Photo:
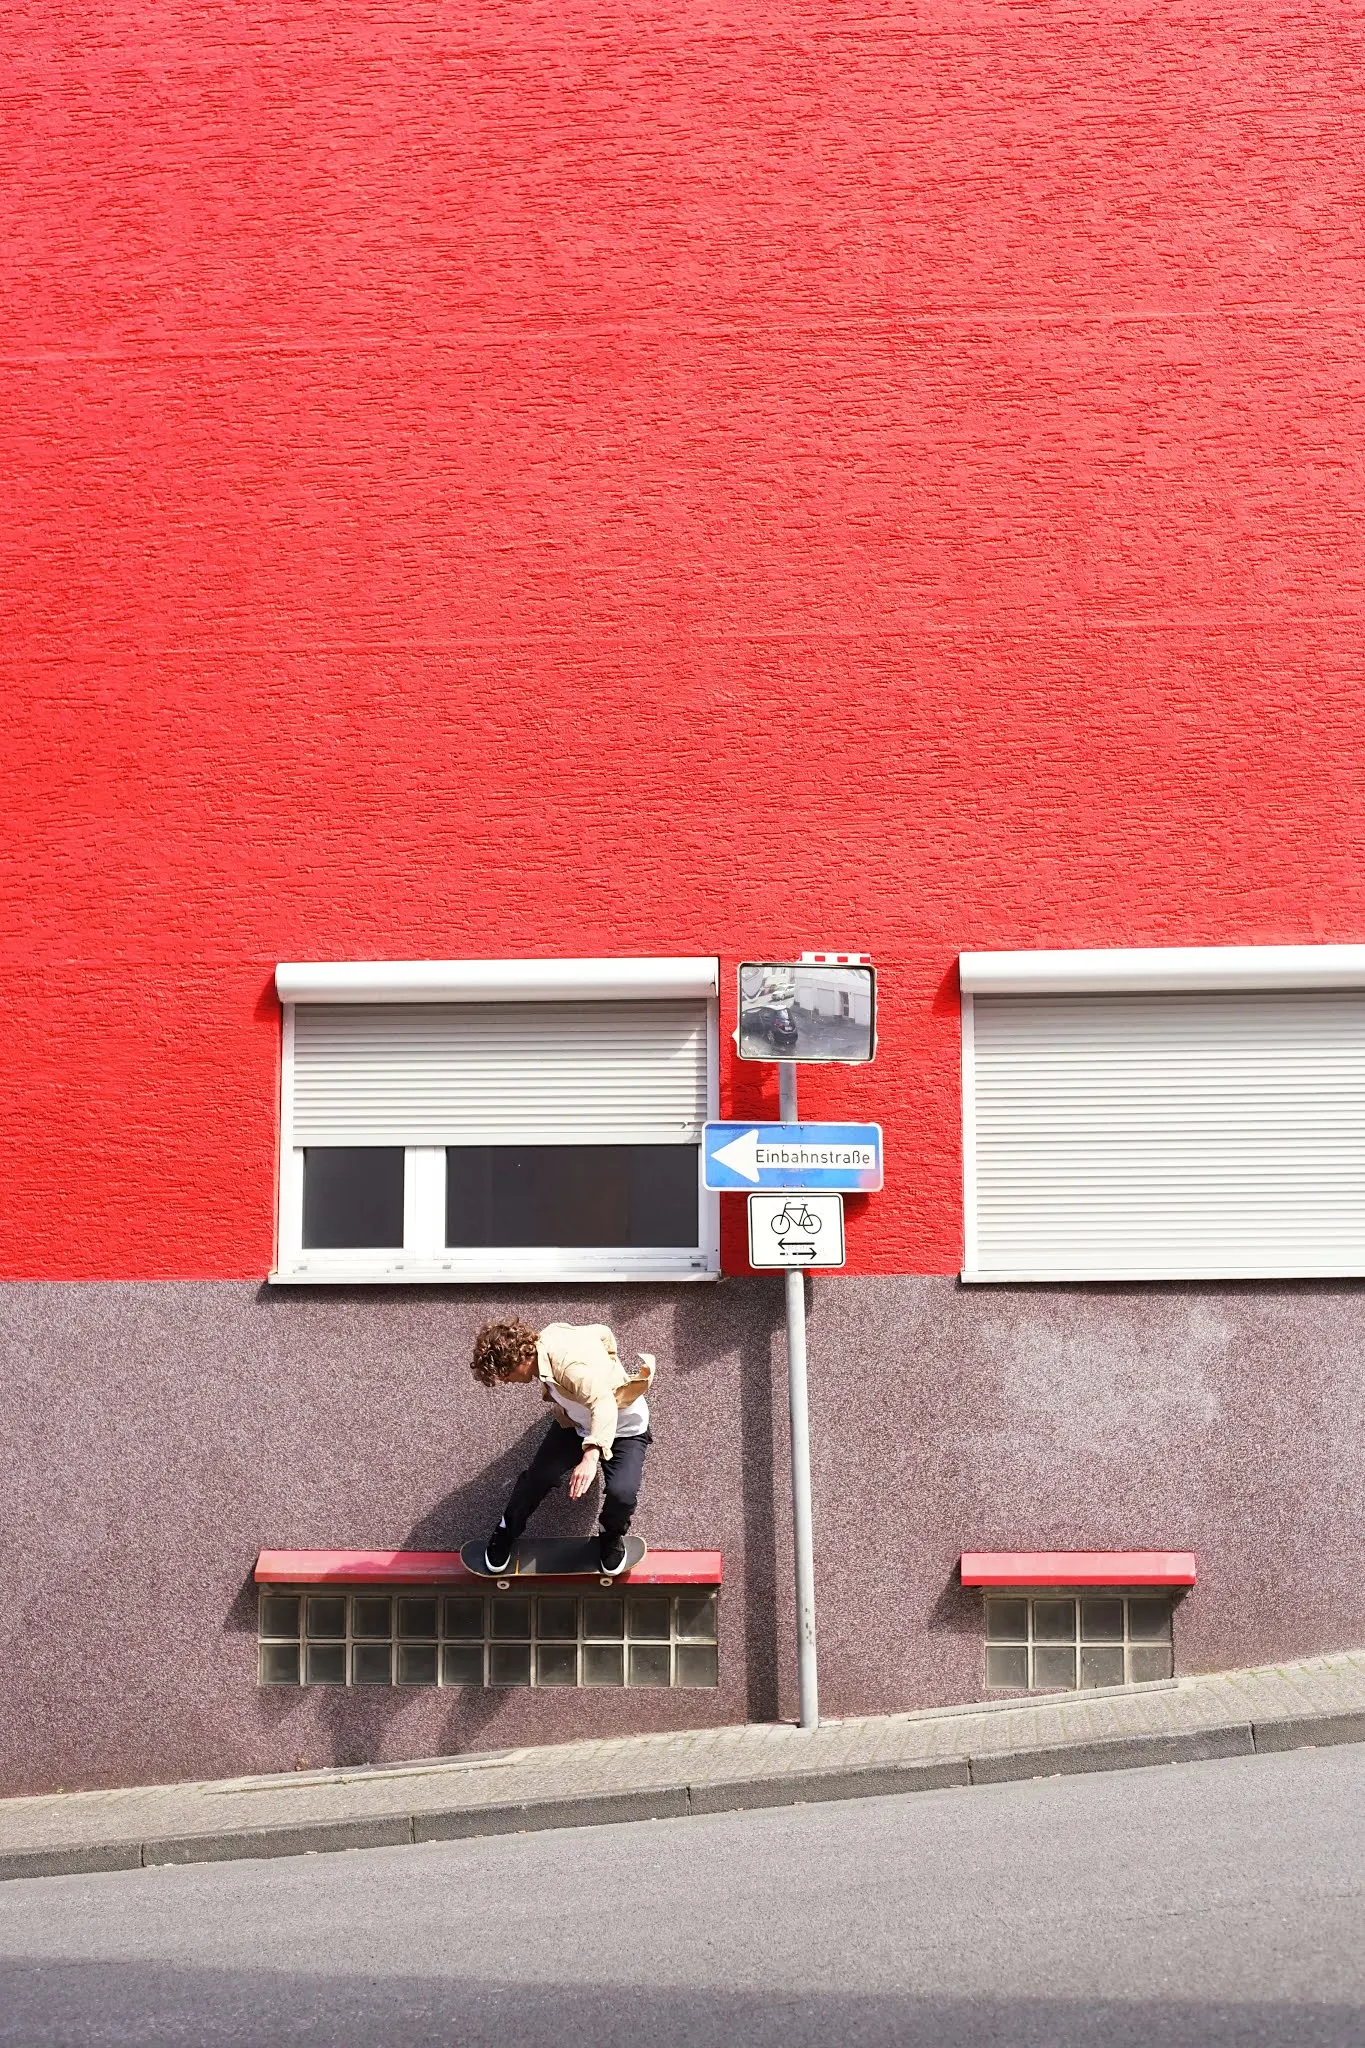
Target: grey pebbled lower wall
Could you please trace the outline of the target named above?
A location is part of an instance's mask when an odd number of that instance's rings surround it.
[[[0,1522],[5,1568],[0,1596],[0,1790],[16,1793],[387,1759],[794,1713],[782,1282],[735,1278],[710,1287],[529,1290],[273,1290],[250,1283],[11,1283],[0,1288],[0,1424],[7,1453]],[[1201,1582],[1177,1613],[1177,1669],[1193,1672],[1364,1643],[1365,1292],[1358,1283],[964,1290],[949,1278],[813,1280],[809,1334],[823,1712],[837,1716],[971,1700],[983,1690],[980,1606],[954,1583],[962,1548],[1193,1547]],[[260,1547],[451,1547],[486,1528],[543,1424],[534,1394],[477,1388],[464,1364],[479,1321],[511,1307],[531,1321],[602,1320],[662,1361],[640,1528],[654,1546],[719,1548],[725,1553],[720,1692],[264,1691],[256,1688],[253,1560]],[[589,1527],[594,1505],[545,1509],[546,1531]]]

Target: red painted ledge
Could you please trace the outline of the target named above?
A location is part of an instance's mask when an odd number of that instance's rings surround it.
[[[1136,1551],[1096,1552],[1072,1551],[1028,1553],[962,1553],[961,1576],[963,1586],[994,1588],[1044,1586],[1129,1586],[1192,1587],[1196,1582],[1196,1558],[1194,1552]]]
[[[263,1550],[256,1559],[255,1582],[264,1585],[440,1585],[452,1583],[484,1583],[482,1575],[470,1572],[456,1551],[391,1551]],[[619,1583],[633,1585],[719,1585],[722,1581],[722,1554],[715,1551],[650,1551],[640,1565],[621,1575]],[[550,1583],[550,1574],[540,1574],[533,1583]],[[529,1578],[524,1583],[527,1590],[535,1589]]]

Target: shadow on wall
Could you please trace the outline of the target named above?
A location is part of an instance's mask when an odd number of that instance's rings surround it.
[[[778,1531],[774,1498],[787,1487],[787,1468],[774,1469],[779,1450],[774,1423],[774,1341],[786,1315],[782,1294],[746,1292],[746,1311],[737,1323],[733,1295],[723,1284],[700,1301],[691,1296],[674,1305],[674,1355],[688,1358],[689,1427],[706,1429],[715,1445],[728,1444],[727,1466],[739,1497],[727,1503],[725,1532],[707,1532],[706,1545],[727,1550],[726,1577],[738,1592],[743,1631],[746,1719],[765,1722],[779,1718],[780,1622]],[[737,1368],[738,1388],[721,1368],[732,1360]],[[736,1560],[732,1545],[739,1536],[742,1555]],[[713,1390],[705,1392],[702,1384],[709,1373]]]
[[[658,1446],[647,1468],[645,1510],[655,1485],[671,1540],[723,1551],[734,1598],[721,1612],[732,1670],[743,1656],[745,1716],[758,1721],[778,1718],[780,1648],[788,1600],[780,1548],[785,1526],[775,1513],[775,1501],[788,1499],[785,1435],[775,1414],[775,1337],[784,1316],[780,1293],[721,1287],[652,1297],[524,1305],[538,1325],[557,1317],[609,1318],[626,1355],[638,1348],[657,1350],[668,1369],[668,1390],[655,1424]],[[506,1425],[518,1434],[479,1471],[463,1476],[392,1540],[399,1550],[451,1550],[491,1530],[549,1423],[549,1409],[533,1401],[529,1415],[513,1393],[507,1400]],[[312,1689],[310,1703],[333,1737],[338,1764],[371,1758],[412,1701],[406,1688]],[[469,1687],[450,1696],[439,1747],[452,1753],[476,1748],[507,1702],[500,1692]],[[535,1531],[547,1535],[586,1535],[595,1529],[601,1492],[596,1485],[584,1500],[572,1503],[561,1486],[536,1510]],[[226,1632],[255,1634],[258,1590],[249,1571],[223,1620]],[[256,1705],[264,1725],[277,1729],[298,1707],[297,1697],[262,1689]]]

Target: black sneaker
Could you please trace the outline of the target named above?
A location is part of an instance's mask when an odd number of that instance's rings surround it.
[[[627,1556],[625,1539],[619,1535],[602,1534],[600,1538],[599,1569],[604,1575],[615,1576],[625,1569]]]
[[[505,1528],[499,1526],[488,1539],[485,1548],[485,1564],[488,1571],[495,1574],[503,1573],[510,1564],[514,1545],[513,1540]]]

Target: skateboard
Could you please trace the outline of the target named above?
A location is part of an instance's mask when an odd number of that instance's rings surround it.
[[[462,1545],[460,1559],[472,1573],[494,1581],[501,1590],[506,1590],[514,1579],[594,1578],[605,1588],[621,1581],[645,1558],[648,1546],[642,1538],[629,1534],[625,1539],[626,1563],[621,1572],[613,1576],[600,1571],[598,1537],[562,1539],[522,1537],[515,1546],[509,1566],[501,1573],[489,1572],[485,1562],[485,1540],[479,1539]]]

